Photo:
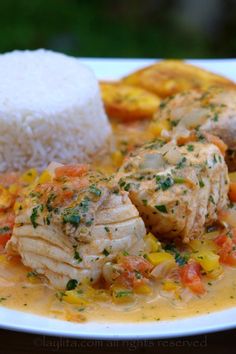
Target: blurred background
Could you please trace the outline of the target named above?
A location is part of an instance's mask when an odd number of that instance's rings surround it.
[[[236,57],[236,0],[96,0],[0,0],[0,53],[16,49],[34,49],[42,47],[51,49],[78,56],[89,57],[120,57],[167,58],[215,58]]]

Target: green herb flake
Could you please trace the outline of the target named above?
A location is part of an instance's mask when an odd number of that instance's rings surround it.
[[[190,152],[194,151],[194,145],[190,144],[188,145],[187,146],[187,150]]]
[[[211,119],[215,122],[218,122],[219,118],[218,113],[215,113],[213,118]]]
[[[93,194],[98,197],[100,197],[102,193],[102,191],[93,184],[93,186],[92,184],[89,188],[89,192]]]
[[[39,205],[35,207],[34,207],[31,214],[30,219],[33,226],[35,229],[38,225],[38,223],[36,221],[39,215],[39,211],[42,212],[44,207],[42,206],[44,205]]]
[[[108,257],[110,253],[107,249],[104,249],[103,252],[102,252],[105,257]]]
[[[76,259],[78,263],[81,263],[83,260],[80,255],[78,251],[75,250],[74,255],[74,259]]]
[[[183,157],[180,162],[176,165],[176,169],[180,169],[184,167],[186,163],[187,160],[186,157]]]
[[[3,226],[5,227],[1,227],[0,230],[0,235],[7,233],[11,230],[9,226]]]
[[[120,291],[116,292],[115,297],[117,298],[121,298],[132,295],[133,294],[132,291],[128,290],[122,290],[124,291]]]
[[[203,188],[205,185],[206,184],[202,181],[204,180],[199,180],[199,184],[200,188]]]
[[[164,213],[168,213],[167,209],[165,205],[156,205],[155,207],[159,212]]]
[[[66,289],[69,290],[73,290],[77,287],[78,283],[79,282],[75,279],[71,279],[67,282]]]
[[[173,178],[170,176],[163,176],[157,175],[156,178],[156,182],[158,186],[158,188],[162,190],[163,191],[167,190],[168,189],[172,186],[173,186],[174,182]]]
[[[62,216],[63,223],[69,223],[73,226],[77,228],[79,226],[81,219],[80,215],[79,214],[77,209],[75,208],[67,208],[66,210],[65,208],[64,214]]]

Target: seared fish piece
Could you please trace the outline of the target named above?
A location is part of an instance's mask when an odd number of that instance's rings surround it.
[[[234,169],[236,164],[235,151],[236,153],[236,90],[213,88],[203,93],[195,91],[191,91],[180,94],[164,101],[156,114],[156,120],[168,120],[174,128],[173,133],[174,136],[178,136],[182,134],[188,134],[187,130],[197,129],[203,132],[208,132],[221,138],[229,148],[226,158],[230,169]]]
[[[119,185],[122,190],[129,191],[129,195],[132,201],[136,206],[148,229],[159,237],[172,238],[179,238],[186,243],[195,238],[199,238],[202,234],[206,225],[211,225],[217,218],[217,213],[227,204],[227,196],[229,184],[227,167],[224,160],[223,156],[217,146],[202,140],[187,145],[179,146],[173,142],[165,143],[161,141],[156,141],[145,145],[127,157],[123,165],[117,174],[117,178]]]
[[[21,198],[21,204],[18,211],[12,237],[6,246],[9,253],[18,253],[22,258],[22,262],[33,269],[39,274],[45,276],[54,287],[64,289],[71,278],[79,283],[84,281],[97,282],[101,276],[104,263],[113,260],[121,252],[126,251],[134,255],[143,250],[143,238],[146,232],[144,224],[135,206],[131,203],[127,192],[119,192],[113,190],[104,176],[89,170],[85,165],[76,166],[63,166],[53,169],[49,168],[50,173],[46,172],[48,181],[43,183],[39,180],[45,179],[45,172],[31,188]]]

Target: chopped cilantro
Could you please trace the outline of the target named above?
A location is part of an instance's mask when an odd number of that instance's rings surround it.
[[[158,186],[158,188],[162,190],[163,191],[164,191],[170,188],[174,183],[174,181],[172,177],[170,176],[163,176],[157,175],[156,178],[156,182]]]
[[[106,249],[103,250],[103,254],[105,257],[109,256],[110,252],[109,254],[109,251]]]
[[[36,218],[37,219],[39,215],[38,213],[39,211],[42,212],[43,210],[43,205],[39,205],[35,207],[34,207],[31,214],[30,219],[33,226],[35,229],[38,225],[38,223],[36,222]]]
[[[80,223],[81,218],[79,214],[78,208],[76,207],[74,208],[69,208],[65,209],[63,214],[62,217],[63,223],[69,223],[75,227],[78,227]]]
[[[163,213],[168,213],[167,209],[165,205],[156,205],[155,208],[159,211]]]
[[[1,227],[0,230],[0,235],[3,234],[8,233],[10,231],[10,227],[8,226],[3,226],[5,227]]]
[[[168,244],[163,248],[167,251],[168,253],[168,251],[174,255],[176,263],[180,266],[181,266],[185,265],[188,261],[189,259],[189,255],[187,254],[183,254],[179,253],[175,246],[172,244]]]
[[[205,185],[206,184],[202,181],[204,180],[199,180],[199,184],[200,188],[203,188]]]
[[[99,197],[99,195],[100,197],[102,193],[100,189],[98,188],[93,184],[93,186],[92,184],[89,188],[89,192]]]
[[[52,203],[55,199],[56,198],[56,194],[52,193],[51,193],[48,198],[46,203],[46,207],[49,212],[53,210]]]
[[[186,179],[182,177],[174,177],[173,181],[174,179],[174,183],[178,184],[182,184],[186,182]]]
[[[78,251],[75,250],[74,255],[74,259],[76,259],[78,263],[81,263],[83,260],[80,255]]]
[[[75,279],[71,279],[67,282],[66,289],[68,290],[72,290],[76,288],[78,284],[78,281]]]
[[[27,275],[28,278],[33,277],[37,277],[39,274],[38,275],[37,271],[30,271],[32,272],[28,272]]]
[[[218,122],[219,118],[218,113],[215,113],[213,118],[211,119],[215,122]]]
[[[188,145],[187,146],[187,150],[190,152],[194,151],[194,145],[190,144]]]
[[[147,206],[148,202],[146,199],[143,199],[142,202],[144,206]]]
[[[128,290],[124,290],[122,291],[118,291],[115,295],[115,297],[120,298],[132,295],[132,291]]]
[[[129,183],[127,183],[124,188],[125,191],[129,191],[130,190],[131,184]]]
[[[213,204],[215,205],[215,203],[214,199],[212,195],[209,196],[209,201]]]
[[[176,169],[180,169],[184,167],[187,160],[186,157],[183,157],[180,162],[176,165]]]

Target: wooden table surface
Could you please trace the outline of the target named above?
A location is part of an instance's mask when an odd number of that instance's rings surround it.
[[[205,335],[190,337],[184,337],[166,340],[114,341],[80,340],[65,338],[45,336],[0,330],[0,354],[20,354],[57,353],[61,354],[82,353],[110,353],[114,354],[119,353],[133,353],[137,354],[156,353],[174,354],[184,353],[219,354],[226,354],[235,352],[236,329],[232,330]]]

